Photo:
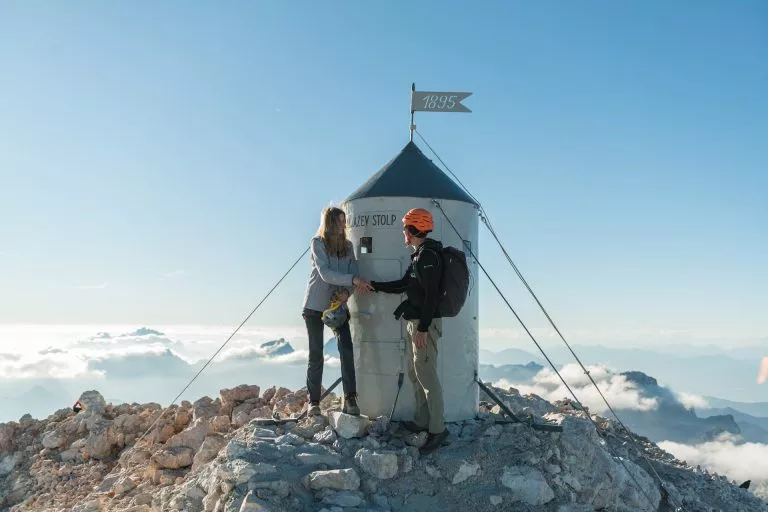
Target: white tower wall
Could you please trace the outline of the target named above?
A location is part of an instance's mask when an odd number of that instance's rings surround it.
[[[402,216],[412,208],[425,208],[433,214],[435,228],[430,237],[465,251],[471,275],[470,288],[466,303],[457,317],[443,319],[443,335],[438,344],[438,371],[443,391],[446,421],[458,421],[474,417],[478,409],[478,388],[473,379],[478,367],[479,348],[478,309],[478,266],[466,249],[465,240],[476,256],[478,245],[478,217],[475,205],[457,200],[438,200],[461,235],[461,239],[430,199],[405,197],[364,197],[349,201],[345,207],[350,234],[360,266],[360,276],[375,281],[389,281],[401,278],[410,263],[411,248],[405,246],[402,230]],[[404,320],[394,320],[393,311],[405,299],[405,295],[377,293],[367,296],[354,295],[349,302],[359,402],[363,414],[373,417],[390,414],[395,399],[399,373],[403,372],[404,378],[393,420],[412,420],[415,408],[414,394],[408,376],[406,344],[408,337]]]

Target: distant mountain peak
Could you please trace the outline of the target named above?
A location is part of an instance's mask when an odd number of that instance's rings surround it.
[[[159,331],[144,327],[142,327],[131,333],[124,334],[124,336],[134,336],[136,337],[153,335],[156,336],[165,336],[165,334]]]
[[[340,357],[340,353],[339,353],[337,341],[335,337],[330,337],[326,342],[324,346],[324,352],[329,355],[335,357]]]
[[[279,339],[266,342],[260,345],[261,352],[268,357],[291,354],[295,352],[295,350],[290,343],[283,338],[279,338]]]
[[[621,373],[627,380],[636,384],[642,387],[658,387],[658,382],[655,378],[648,375],[643,372],[639,371],[630,371]]]

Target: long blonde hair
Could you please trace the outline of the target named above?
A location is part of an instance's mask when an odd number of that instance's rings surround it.
[[[348,246],[346,232],[346,227],[338,229],[338,218],[346,213],[338,207],[325,207],[321,214],[320,225],[318,229],[317,234],[323,241],[327,252],[331,255],[338,257],[343,257],[347,256]]]

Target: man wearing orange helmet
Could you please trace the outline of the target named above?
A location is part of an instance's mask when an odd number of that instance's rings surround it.
[[[395,311],[396,319],[402,317],[408,321],[408,331],[412,341],[412,356],[408,373],[415,392],[416,410],[413,421],[404,421],[404,426],[412,432],[429,431],[427,443],[421,449],[422,454],[432,453],[448,436],[444,421],[444,409],[441,385],[437,373],[437,343],[442,333],[442,324],[438,307],[442,274],[441,243],[427,236],[434,229],[432,213],[422,208],[409,210],[402,219],[405,244],[414,249],[410,265],[402,278],[395,281],[370,283],[376,292],[407,294],[407,298]]]

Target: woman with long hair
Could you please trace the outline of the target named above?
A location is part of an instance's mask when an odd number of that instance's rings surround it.
[[[335,207],[328,207],[323,210],[317,235],[311,240],[311,270],[303,305],[303,317],[307,327],[309,346],[309,356],[307,374],[307,385],[310,403],[307,416],[321,415],[320,402],[324,357],[323,333],[324,329],[323,313],[332,307],[345,309],[347,300],[356,288],[360,291],[366,292],[371,290],[370,282],[358,276],[358,265],[353,246],[346,236],[346,216],[342,209]],[[343,412],[353,415],[359,415],[360,411],[357,402],[356,382],[353,351],[348,314],[343,322],[334,328],[341,361],[341,372],[344,397]]]

